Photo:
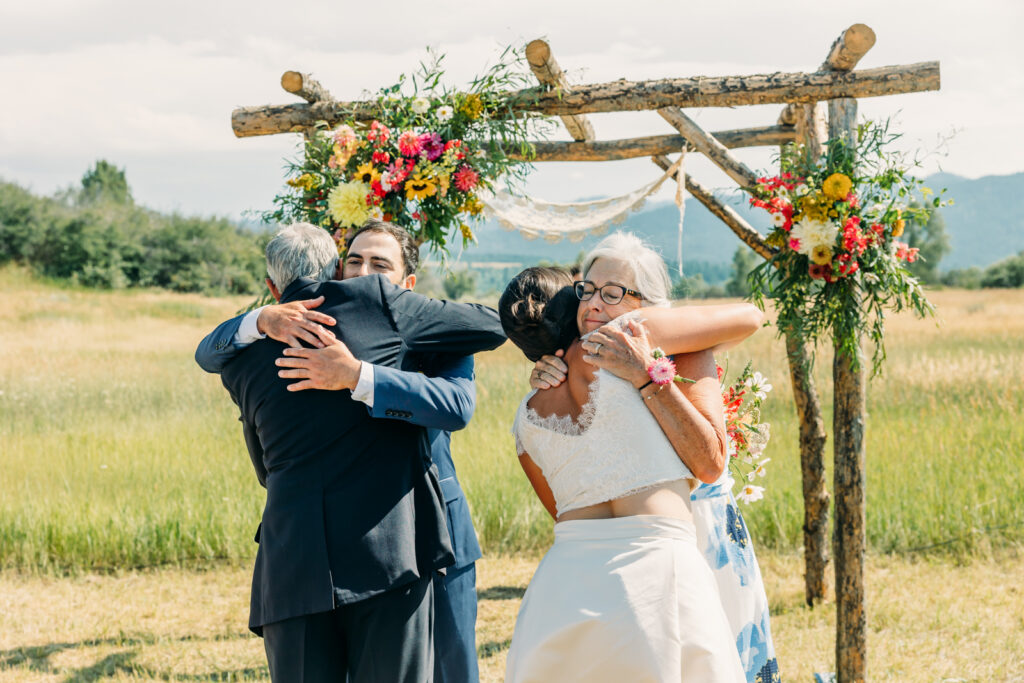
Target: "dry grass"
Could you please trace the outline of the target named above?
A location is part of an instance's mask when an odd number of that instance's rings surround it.
[[[9,573],[0,575],[0,681],[158,681],[268,680],[261,641],[246,630],[250,569],[226,567],[207,571],[168,569],[58,579]],[[1024,570],[1024,556],[1009,555],[998,560],[975,561],[963,566],[872,555],[868,563],[869,629],[869,672],[873,681],[1024,681],[1024,590],[1017,583]],[[830,604],[812,611],[803,606],[800,557],[762,553],[761,562],[772,606],[774,633],[782,672],[788,681],[809,681],[812,672],[832,670],[835,611]],[[536,566],[536,558],[487,558],[479,563],[478,647],[483,682],[501,682],[506,654],[521,596]]]

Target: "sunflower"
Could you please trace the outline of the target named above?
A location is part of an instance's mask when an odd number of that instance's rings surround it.
[[[826,197],[834,201],[838,201],[846,199],[852,188],[853,183],[849,177],[840,173],[833,173],[822,183],[822,191]]]
[[[369,161],[358,166],[353,177],[353,181],[364,183],[367,185],[372,185],[372,183],[380,179],[380,173]]]
[[[406,181],[405,185],[406,195],[408,200],[421,200],[436,194],[438,189],[434,179],[417,176]]]

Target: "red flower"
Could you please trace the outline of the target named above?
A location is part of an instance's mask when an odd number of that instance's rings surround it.
[[[724,373],[724,369],[721,365],[716,362],[716,368],[717,378],[720,383],[723,379]]]
[[[794,238],[789,240],[788,245],[792,250],[797,251],[800,249],[800,240]]]
[[[374,151],[372,154],[372,161],[376,164],[387,165],[390,161],[390,154],[385,151]]]
[[[464,165],[458,169],[454,175],[454,183],[457,189],[463,192],[469,192],[475,187],[479,181],[479,175],[468,166]]]
[[[390,131],[388,127],[378,121],[374,120],[371,124],[370,129],[366,136],[367,140],[376,144],[377,145],[381,145],[387,142],[390,137]]]
[[[809,274],[812,279],[826,279],[832,275],[832,267],[828,264],[821,265],[812,263],[809,267]]]

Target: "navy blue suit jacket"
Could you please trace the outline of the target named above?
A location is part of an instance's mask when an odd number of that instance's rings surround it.
[[[345,392],[288,392],[273,363],[285,346],[267,338],[251,345],[221,369],[222,381],[240,407],[248,447],[259,477],[268,489],[253,584],[250,626],[257,630],[266,623],[332,609],[338,604],[364,599],[453,562],[443,504],[425,430],[414,425],[374,419]],[[340,321],[359,321],[334,330],[359,358],[378,365],[399,366],[409,353],[463,355],[496,347],[504,338],[495,313],[488,308],[434,301],[394,286],[378,275],[341,282],[316,283],[303,279],[288,287],[282,301],[327,296],[322,310]],[[204,340],[204,345],[223,350],[231,343],[222,338]]]
[[[450,432],[464,428],[472,416],[475,406],[474,363],[471,356],[461,357],[444,354],[426,354],[408,353],[403,361],[401,370],[380,366],[374,367],[374,399],[371,413],[374,417],[403,420],[426,427],[431,446],[431,458],[437,469],[446,509],[448,527],[456,559],[455,568],[461,568],[474,562],[482,556],[465,495],[458,480],[450,448]]]

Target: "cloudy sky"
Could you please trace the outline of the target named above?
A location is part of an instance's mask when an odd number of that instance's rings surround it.
[[[0,75],[5,101],[0,110],[0,177],[46,194],[76,182],[91,163],[102,157],[126,169],[136,200],[157,209],[237,217],[246,209],[265,209],[282,185],[282,162],[296,151],[297,135],[236,139],[230,128],[230,113],[237,106],[298,101],[279,87],[280,74],[287,69],[311,72],[339,99],[357,99],[415,68],[429,44],[446,53],[450,83],[466,83],[506,46],[545,36],[574,82],[811,70],[821,62],[835,36],[855,22],[873,27],[879,40],[860,64],[863,68],[940,59],[943,85],[940,92],[861,100],[860,115],[873,118],[895,115],[906,145],[928,152],[924,172],[942,170],[970,177],[1024,171],[1024,139],[1018,129],[1024,110],[1024,49],[1019,38],[1024,6],[1019,0],[810,2],[671,0],[461,2],[288,2],[197,0],[156,3],[121,0],[4,0],[0,5]],[[579,197],[624,193],[656,177],[656,168],[646,159],[600,164],[541,164],[531,176],[528,192],[541,198],[565,202]],[[656,113],[643,112],[592,116],[599,139],[672,132]],[[689,111],[708,130],[774,123],[781,105]],[[688,170],[706,184],[725,188],[729,181],[703,159],[693,159]],[[769,150],[743,150],[737,154],[752,167],[763,168],[771,161]]]

